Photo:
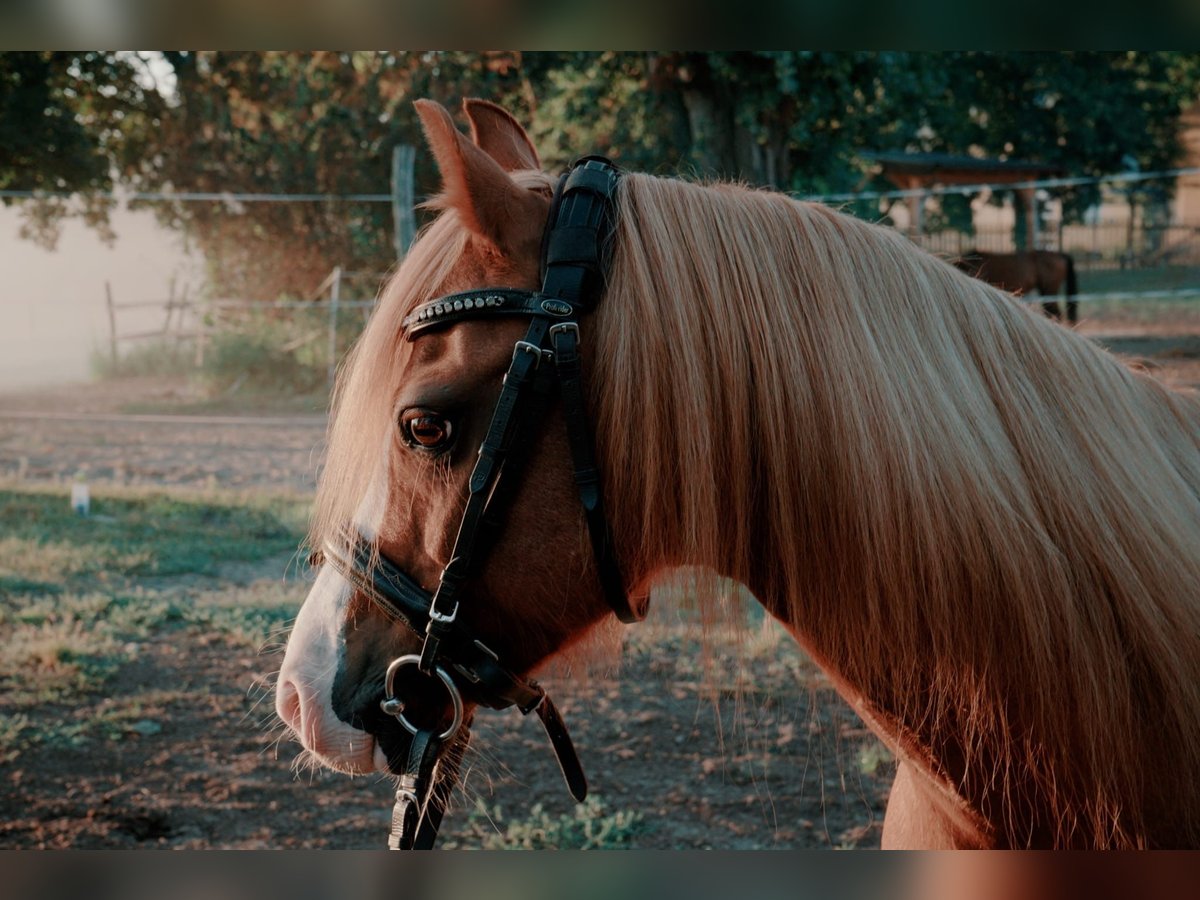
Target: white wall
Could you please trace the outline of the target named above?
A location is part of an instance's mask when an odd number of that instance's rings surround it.
[[[190,282],[193,297],[201,282],[202,265],[196,257],[185,253],[181,237],[158,226],[151,212],[115,211],[112,222],[118,238],[112,248],[103,244],[93,231],[77,221],[66,222],[56,252],[49,252],[18,236],[21,220],[18,208],[0,206],[0,391],[26,386],[87,380],[92,350],[108,347],[109,326],[105,303],[105,280],[111,283],[116,303],[167,299],[170,277],[176,276],[178,288]],[[118,312],[118,332],[132,332],[161,326],[165,314],[160,310]]]

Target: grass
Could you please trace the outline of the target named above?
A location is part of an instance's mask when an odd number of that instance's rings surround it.
[[[585,803],[577,805],[572,812],[556,816],[547,813],[542,804],[535,804],[524,819],[507,820],[499,806],[490,807],[478,800],[468,816],[467,827],[470,837],[464,841],[450,841],[445,844],[447,849],[474,848],[487,850],[540,849],[584,850],[626,849],[646,826],[639,812],[626,810],[609,811],[603,802],[590,797]]]
[[[1080,293],[1140,292],[1196,289],[1200,294],[1200,267],[1175,266],[1140,269],[1116,269],[1081,271],[1078,276]]]
[[[290,498],[213,497],[156,491],[114,490],[93,495],[91,516],[79,517],[69,507],[65,491],[51,488],[9,487],[0,490],[0,518],[6,535],[0,540],[0,765],[37,746],[78,747],[93,739],[117,739],[132,729],[136,734],[155,727],[141,709],[152,701],[152,687],[139,684],[135,696],[107,697],[107,689],[122,670],[137,660],[148,643],[200,646],[215,639],[254,652],[282,634],[297,610],[303,587],[281,581],[281,558],[299,546],[308,502]],[[239,585],[221,575],[229,563],[250,564],[269,561],[268,576]],[[57,703],[68,706],[51,717],[38,715]],[[103,696],[101,703],[81,700]]]
[[[187,495],[152,492],[115,491],[93,495],[89,517],[74,514],[62,489],[0,488],[0,518],[6,533],[0,541],[0,587],[8,594],[52,591],[91,584],[128,583],[131,579],[152,575],[215,574],[223,562],[274,556],[297,547],[308,507],[300,501],[276,498],[238,503]]]
[[[100,378],[118,378],[148,376],[169,376],[189,371],[194,368],[195,351],[191,344],[174,339],[148,340],[127,349],[114,360],[109,349],[95,349],[90,360],[93,374]]]
[[[24,750],[28,749],[31,743],[30,738],[31,729],[29,716],[21,713],[11,715],[0,713],[0,765],[13,762],[17,759]]]
[[[311,309],[293,309],[284,314],[268,308],[247,311],[235,316],[206,317],[209,329],[201,353],[194,339],[156,338],[125,347],[115,361],[108,349],[94,351],[91,362],[92,373],[99,379],[182,376],[195,396],[180,403],[130,404],[126,412],[255,413],[321,413],[328,405],[328,308],[314,304]],[[363,318],[347,310],[339,319],[337,345],[344,350],[362,330]]]
[[[1080,313],[1082,320],[1109,325],[1156,325],[1169,323],[1171,329],[1200,326],[1200,267],[1175,266],[1146,269],[1118,269],[1079,272],[1079,289],[1081,294],[1128,293],[1162,291],[1195,291],[1191,296],[1126,300],[1119,299],[1088,301],[1081,304]]]

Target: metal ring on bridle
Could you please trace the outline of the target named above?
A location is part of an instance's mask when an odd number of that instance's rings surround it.
[[[397,671],[407,665],[418,665],[421,660],[420,654],[408,654],[393,660],[388,667],[385,678],[385,698],[381,703],[384,712],[394,716],[407,731],[414,735],[420,730],[404,716],[402,708],[389,709],[387,705],[395,702],[394,682]],[[445,741],[454,735],[461,727],[464,719],[464,706],[460,692],[450,675],[441,666],[434,666],[433,671],[442,682],[451,700],[453,708],[453,718],[449,727],[437,737],[439,741]]]

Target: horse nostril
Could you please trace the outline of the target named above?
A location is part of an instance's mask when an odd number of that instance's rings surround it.
[[[276,695],[276,711],[280,718],[294,731],[298,734],[303,734],[302,703],[299,688],[289,679],[281,679],[278,685]]]

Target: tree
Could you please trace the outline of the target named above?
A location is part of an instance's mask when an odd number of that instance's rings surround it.
[[[399,143],[424,145],[411,100],[418,96],[450,97],[464,92],[522,97],[520,57],[514,54],[400,53],[170,52],[162,54],[176,75],[176,101],[163,118],[153,166],[126,170],[126,180],[140,189],[334,195],[389,193],[392,148]],[[356,270],[384,271],[393,261],[391,208],[385,203],[325,201],[284,203],[156,205],[161,219],[194,235],[211,265],[211,279],[217,290],[252,297],[307,294],[335,264]],[[419,155],[416,176],[419,194],[430,194],[439,183],[431,161]]]
[[[1061,167],[1071,175],[1101,175],[1127,170],[1132,160],[1144,172],[1176,166],[1182,153],[1177,126],[1182,108],[1196,101],[1200,76],[1200,56],[1188,53],[1072,51],[1059,53],[975,52],[937,54],[932,60],[944,75],[944,89],[930,97],[924,138],[909,148],[1033,160]],[[1055,191],[1064,201],[1065,214],[1073,218],[1099,199],[1097,186]],[[1163,196],[1161,183],[1138,190],[1140,197]]]
[[[0,52],[0,190],[78,193],[77,204],[62,198],[50,198],[22,205],[26,218],[22,234],[52,248],[57,241],[59,223],[67,216],[78,215],[110,238],[107,226],[111,201],[96,195],[112,191],[114,169],[139,156],[149,131],[143,125],[160,105],[160,98],[144,84],[138,59],[134,55],[103,52]],[[6,206],[18,201],[4,197]]]
[[[13,139],[0,145],[0,184],[95,192],[117,185],[142,190],[344,194],[388,192],[391,148],[398,143],[424,144],[410,100],[425,95],[453,106],[464,95],[499,101],[527,123],[549,167],[585,152],[603,152],[631,169],[729,177],[801,193],[845,192],[884,186],[863,151],[919,150],[1031,159],[1060,166],[1071,174],[1102,174],[1123,168],[1129,158],[1145,170],[1171,166],[1179,155],[1177,128],[1181,108],[1195,101],[1200,74],[1196,54],[1147,52],[992,53],[745,51],[493,53],[440,52],[258,53],[170,51],[154,60],[174,73],[172,89],[152,84],[150,59],[132,54],[0,54],[0,136]],[[208,258],[216,290],[263,298],[311,292],[333,265],[381,271],[393,262],[389,205],[332,201],[299,203],[155,203],[163,222],[187,230]],[[418,196],[437,190],[437,174],[423,152],[415,170]],[[1068,215],[1076,214],[1096,198],[1094,188],[1065,194]],[[49,226],[66,209],[60,202],[40,205],[40,222]],[[104,203],[89,200],[94,222],[103,223]]]

